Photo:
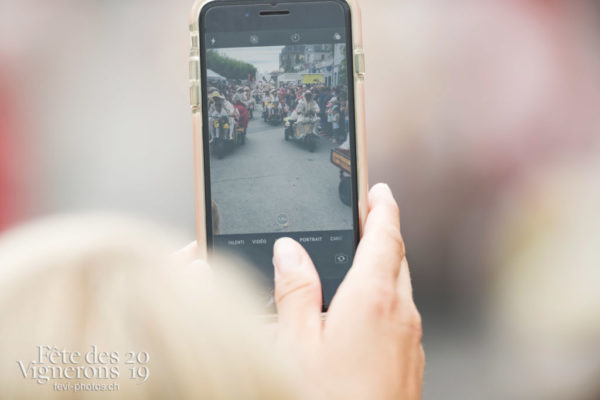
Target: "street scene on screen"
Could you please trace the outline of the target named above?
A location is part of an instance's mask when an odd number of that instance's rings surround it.
[[[348,112],[348,72],[346,68],[346,50],[344,44],[318,44],[314,45],[297,45],[212,49],[207,52],[207,85],[211,188],[214,234],[240,234],[264,232],[295,232],[325,230],[345,230],[353,228],[350,141],[350,124]]]

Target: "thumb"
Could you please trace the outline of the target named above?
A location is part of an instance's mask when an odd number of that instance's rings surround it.
[[[322,301],[321,286],[318,274],[310,257],[300,244],[289,238],[282,238],[275,243],[273,261],[275,268],[275,301],[278,310],[280,331],[281,335],[288,335],[291,340],[299,339],[316,338],[320,334]]]

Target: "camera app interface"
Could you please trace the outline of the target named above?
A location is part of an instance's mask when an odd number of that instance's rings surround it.
[[[213,244],[216,250],[236,253],[257,267],[265,279],[265,284],[272,289],[273,269],[272,262],[274,241],[282,237],[290,237],[301,243],[311,256],[321,277],[325,304],[329,303],[335,291],[351,265],[356,241],[352,170],[353,150],[353,123],[349,100],[351,70],[349,66],[345,29],[323,29],[257,32],[206,33],[205,67],[208,126],[209,165]]]

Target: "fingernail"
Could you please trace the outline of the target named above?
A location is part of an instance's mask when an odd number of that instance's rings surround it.
[[[379,194],[380,195],[389,196],[393,198],[393,193],[391,189],[388,184],[382,183],[378,183],[371,189],[373,194],[375,195]]]
[[[385,191],[391,194],[391,189],[388,184],[384,183],[377,183],[373,188],[379,191]]]
[[[277,240],[274,246],[274,253],[273,262],[277,272],[281,273],[299,267],[302,263],[302,253],[299,248],[299,245],[293,240],[289,238],[284,238]]]

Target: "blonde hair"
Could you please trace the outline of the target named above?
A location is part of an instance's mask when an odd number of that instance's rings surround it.
[[[90,386],[75,393],[57,391],[55,384],[118,384],[118,390],[111,390],[111,398],[242,399],[294,399],[285,367],[272,351],[261,333],[252,295],[247,283],[230,274],[209,274],[187,270],[169,258],[170,252],[180,246],[171,235],[148,223],[105,216],[71,216],[44,220],[10,233],[0,239],[0,383],[3,397],[44,399],[97,396]],[[77,365],[59,362],[54,366],[46,356],[55,347],[57,351],[81,352],[81,362]],[[90,379],[79,369],[80,379],[65,379],[65,371],[68,366],[87,368]],[[92,351],[89,360],[94,361],[94,345],[96,355],[104,351],[106,365],[89,363],[83,357]],[[29,363],[38,360],[39,345],[45,356],[45,365]],[[118,367],[118,378],[110,367]]]

